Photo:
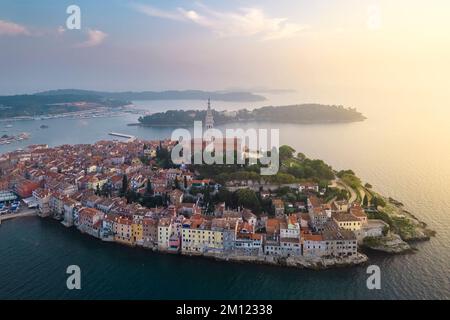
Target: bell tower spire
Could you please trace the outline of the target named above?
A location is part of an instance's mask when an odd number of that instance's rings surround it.
[[[214,126],[214,120],[212,111],[211,106],[211,102],[209,97],[208,100],[208,104],[206,116],[205,121],[205,128],[208,129],[212,129]]]

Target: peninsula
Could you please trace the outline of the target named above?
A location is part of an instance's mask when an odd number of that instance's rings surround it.
[[[363,246],[396,253],[411,249],[407,242],[413,240],[427,240],[433,234],[424,224],[411,215],[402,214],[401,204],[374,192],[369,184],[363,185],[351,170],[337,172],[321,160],[313,160],[287,146],[282,146],[279,151],[281,165],[279,174],[272,177],[263,177],[257,174],[259,165],[174,165],[169,154],[177,141],[149,141],[132,139],[126,142],[105,140],[93,144],[67,145],[51,148],[45,145],[34,145],[22,150],[6,153],[0,157],[0,183],[28,203],[35,203],[39,217],[58,219],[65,227],[74,227],[84,233],[101,240],[173,254],[208,257],[225,261],[247,262],[304,268],[319,269],[360,264],[369,259],[358,250]]]

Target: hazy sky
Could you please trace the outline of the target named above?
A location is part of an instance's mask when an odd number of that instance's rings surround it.
[[[293,0],[241,1],[237,0],[185,1],[134,1],[116,0],[94,1],[74,0],[70,1],[52,0],[29,1],[21,0],[1,0],[0,5],[0,94],[26,93],[55,88],[79,88],[105,90],[221,89],[263,87],[275,89],[291,89],[308,93],[304,98],[316,99],[324,95],[363,94],[372,90],[411,92],[438,95],[448,94],[450,67],[450,2],[446,0]],[[66,30],[67,8],[71,3],[81,7],[81,30]]]

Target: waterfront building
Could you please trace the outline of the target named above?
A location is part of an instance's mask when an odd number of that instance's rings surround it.
[[[327,254],[327,245],[325,240],[324,240],[322,235],[318,234],[305,234],[302,236],[303,244],[303,252],[302,254],[307,257],[321,257]]]
[[[81,232],[86,233],[97,238],[100,238],[100,232],[102,221],[104,214],[100,211],[96,209],[92,208],[82,208],[78,213],[79,221],[78,228]]]
[[[169,247],[169,243],[171,232],[171,218],[169,217],[165,217],[160,219],[159,218],[158,227],[158,250],[162,251],[166,251]]]
[[[54,217],[58,219],[62,219],[64,215],[64,201],[67,197],[64,195],[58,192],[53,192],[50,197],[49,202],[49,208]]]
[[[211,226],[211,230],[222,233],[218,235],[216,233],[213,239],[217,242],[213,246],[209,246],[210,248],[213,247],[219,251],[223,248],[223,253],[229,253],[234,250],[236,237],[237,229],[239,218],[216,218],[212,220]]]
[[[229,226],[226,225],[227,222],[223,220],[216,220],[213,228],[213,221],[206,219],[198,213],[191,217],[192,218],[184,220],[182,227],[182,254],[203,254],[208,253],[212,254],[221,253],[224,251],[224,228],[227,228],[226,243],[228,251],[232,244],[233,234],[232,227],[232,221],[229,221]]]
[[[113,214],[105,214],[102,220],[102,225],[100,231],[100,238],[104,241],[112,242],[115,238],[114,235],[114,229],[115,221],[119,217]]]
[[[280,225],[283,219],[275,218],[271,218],[266,220],[265,225],[266,232],[264,240],[264,245],[263,250],[265,255],[274,256],[281,256],[282,254],[280,243]]]
[[[280,238],[280,246],[283,257],[284,256],[290,257],[291,256],[299,256],[303,253],[301,251],[301,247],[300,238],[298,237],[296,238]]]
[[[355,233],[349,230],[341,229],[337,224],[333,222],[326,223],[326,225],[322,234],[324,239],[326,243],[326,247],[327,255],[332,256],[336,256],[340,257],[345,256],[351,256],[357,254],[357,239]]]
[[[147,248],[157,248],[158,244],[158,220],[154,218],[150,217],[144,217],[143,222],[143,246]]]
[[[262,235],[254,233],[254,228],[248,223],[243,221],[238,223],[237,232],[235,243],[235,248],[236,252],[242,255],[258,255],[263,252],[262,239]]]
[[[114,240],[117,242],[128,245],[132,246],[135,244],[134,239],[132,227],[132,221],[133,220],[128,217],[121,216],[117,217],[114,223]]]
[[[132,227],[131,226],[132,232],[132,236],[134,241],[136,245],[143,246],[144,237],[143,234],[143,216],[139,216],[141,217],[135,215],[133,218]]]
[[[50,215],[50,208],[49,203],[51,194],[50,190],[41,188],[37,188],[39,189],[35,189],[32,193],[33,197],[37,203],[38,213],[41,217],[46,217]]]

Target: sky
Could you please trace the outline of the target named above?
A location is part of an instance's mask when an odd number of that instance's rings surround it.
[[[420,93],[427,97],[447,98],[450,69],[450,2],[446,0],[314,0],[246,0],[175,1],[113,0],[43,0],[37,1],[15,0],[1,0],[0,5],[0,94],[31,93],[48,89],[75,88],[115,91],[120,90],[156,90],[179,89],[232,90],[290,89],[300,93],[305,100],[324,101],[354,95],[365,95],[371,92],[397,92],[406,96]],[[66,11],[70,5],[77,5],[81,11],[81,29],[68,30],[66,22],[70,15]]]

